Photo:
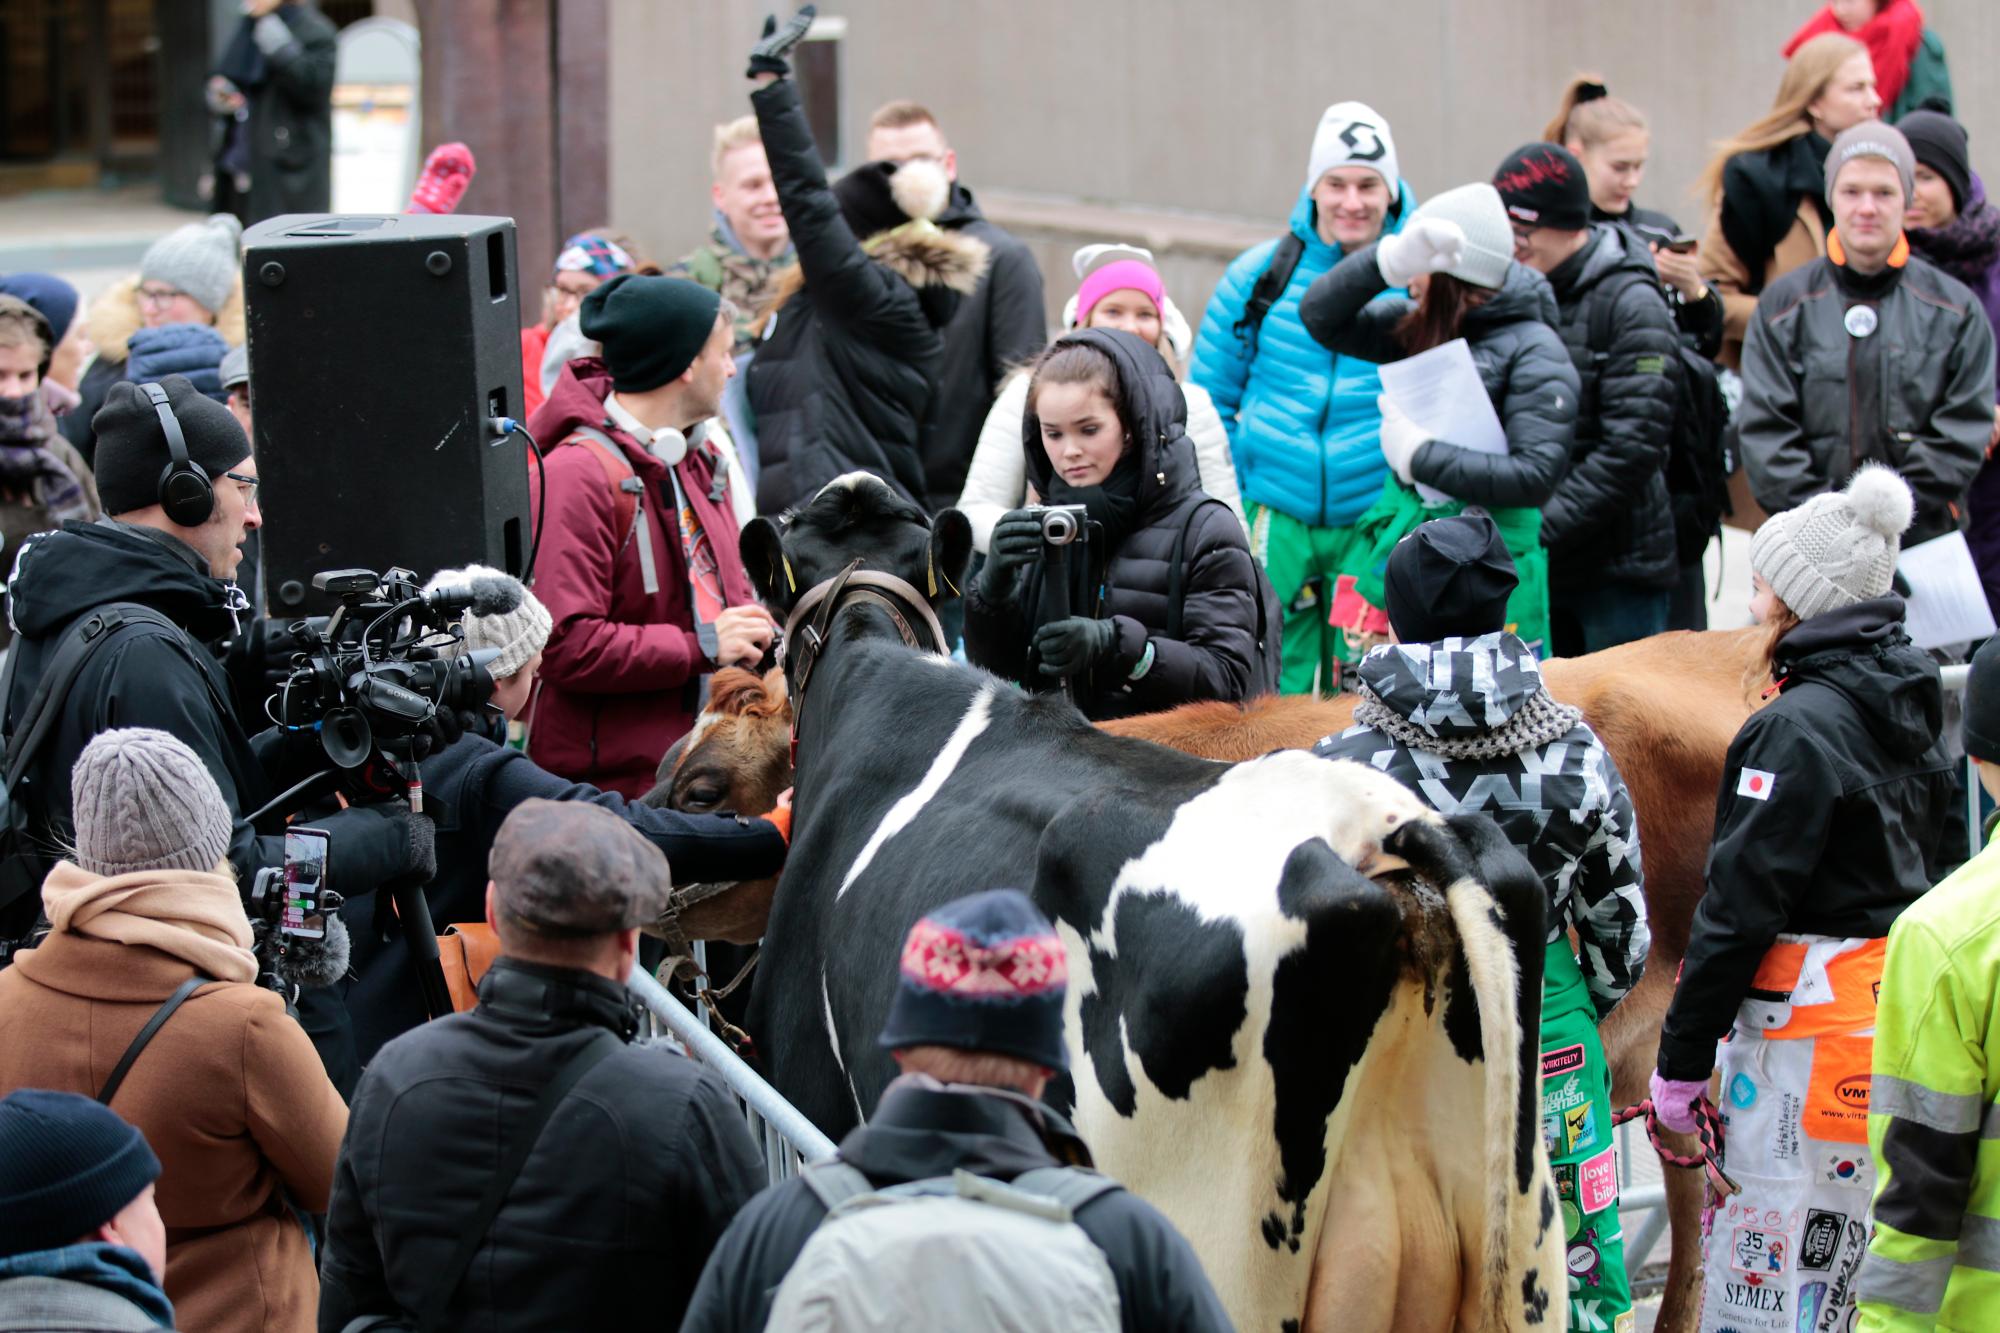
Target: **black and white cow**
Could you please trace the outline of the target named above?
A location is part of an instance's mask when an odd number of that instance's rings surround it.
[[[908,647],[879,596],[843,605],[831,617],[805,691],[793,693],[799,720],[794,838],[769,921],[748,1023],[775,1086],[836,1138],[870,1110],[895,1069],[876,1043],[895,987],[900,941],[921,914],[968,892],[1007,885],[1025,889],[1057,925],[1071,956],[1066,1022],[1072,1074],[1050,1096],[1071,1114],[1102,1167],[1161,1208],[1188,1236],[1243,1329],[1555,1329],[1563,1319],[1560,1234],[1532,1102],[1540,991],[1542,894],[1532,873],[1484,820],[1444,822],[1376,770],[1288,751],[1229,766],[1098,732],[1059,697],[1026,695],[993,676]],[[954,510],[931,522],[871,476],[836,480],[782,527],[758,519],[742,535],[745,564],[777,615],[852,561],[942,593],[962,575],[970,532]]]

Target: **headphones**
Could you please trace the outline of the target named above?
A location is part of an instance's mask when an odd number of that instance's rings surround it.
[[[158,502],[169,519],[183,527],[200,527],[214,513],[214,494],[212,482],[205,472],[191,462],[181,428],[169,403],[167,393],[160,384],[148,382],[138,386],[151,402],[160,420],[171,459],[161,475],[157,489]]]

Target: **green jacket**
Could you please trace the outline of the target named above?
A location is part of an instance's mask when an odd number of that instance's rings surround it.
[[[1891,928],[1879,1000],[1869,1099],[1869,1138],[1878,1171],[1873,1234],[1856,1286],[1863,1330],[2000,1330],[2000,1060],[2000,845],[1990,846],[1906,910]]]

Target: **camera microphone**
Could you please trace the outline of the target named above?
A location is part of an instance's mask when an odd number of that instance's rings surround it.
[[[325,915],[325,938],[293,938],[288,945],[284,974],[304,987],[323,987],[335,984],[348,973],[351,955],[351,939],[345,922],[331,911]]]
[[[425,603],[434,610],[443,613],[465,613],[484,616],[508,614],[519,608],[525,597],[525,588],[519,581],[498,571],[473,566],[462,572],[471,576],[463,581],[449,584],[433,584],[425,594]]]

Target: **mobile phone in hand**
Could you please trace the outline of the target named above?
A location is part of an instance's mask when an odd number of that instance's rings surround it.
[[[1683,233],[1674,236],[1660,243],[1663,248],[1678,254],[1687,254],[1692,253],[1696,250],[1698,243],[1697,238]]]
[[[285,900],[280,929],[285,934],[302,938],[320,939],[325,937],[324,899],[327,878],[329,834],[323,830],[308,828],[288,828],[286,832],[284,866]]]

